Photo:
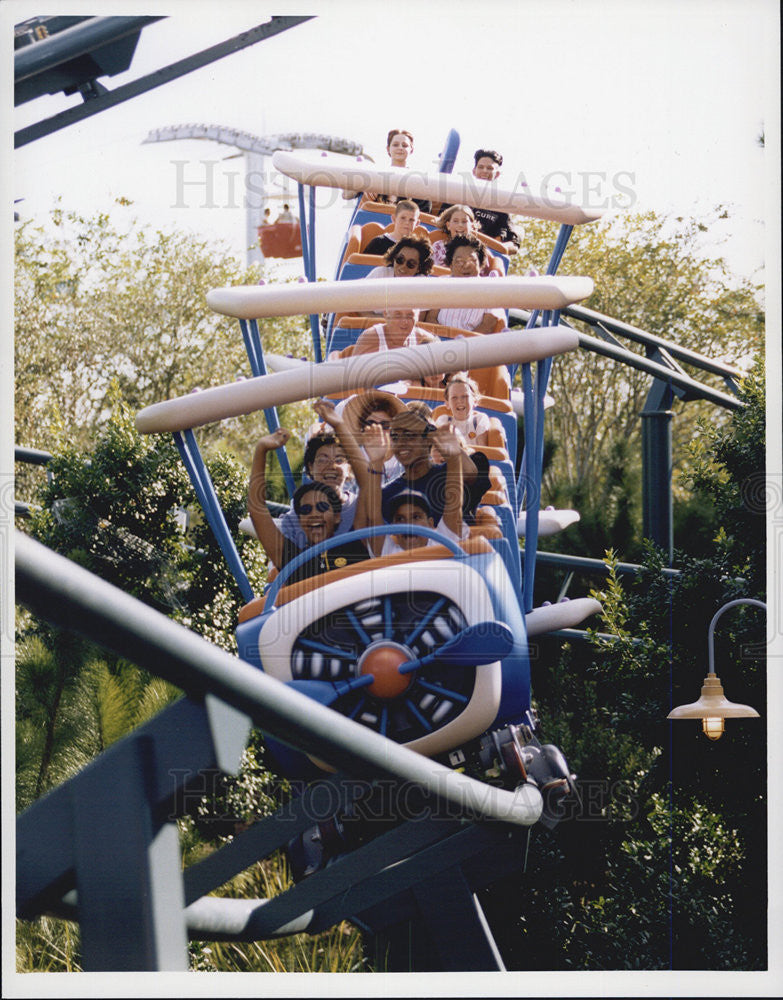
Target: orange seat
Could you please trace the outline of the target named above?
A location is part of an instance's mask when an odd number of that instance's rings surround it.
[[[493,448],[500,449],[504,451],[508,460],[510,460],[507,450],[507,445],[505,436],[501,423],[495,418],[490,418],[490,428],[488,432],[488,446]]]
[[[479,537],[487,539],[499,539],[504,537],[502,532],[499,526],[486,523],[473,525],[469,527],[469,538],[475,538]]]
[[[359,206],[362,212],[376,213],[389,219],[393,218],[394,205],[381,202],[373,202],[364,197]]]
[[[363,252],[364,248],[368,245],[371,240],[393,228],[392,224],[388,225],[378,222],[373,222],[364,223],[361,228],[360,252]]]
[[[474,517],[474,526],[489,526],[500,527],[500,523],[498,517],[490,508],[479,506]]]
[[[473,370],[469,373],[476,382],[482,395],[501,400],[508,400],[510,392],[510,378],[507,367],[502,365]]]
[[[279,591],[276,604],[279,607],[306,594],[326,586],[332,582],[360,574],[410,562],[428,561],[454,557],[452,551],[443,545],[421,547],[405,552],[365,560],[340,569],[313,576],[305,580],[283,586]],[[240,609],[238,618],[241,623],[256,617],[264,610],[266,595],[254,598]],[[479,536],[458,543],[466,554],[485,554],[493,551],[487,540]]]
[[[505,490],[502,491],[491,489],[484,494],[480,502],[482,505],[497,506],[502,506],[509,503],[505,494]]]
[[[342,263],[345,263],[351,255],[360,251],[361,243],[361,227],[358,225],[353,225],[350,228]]]

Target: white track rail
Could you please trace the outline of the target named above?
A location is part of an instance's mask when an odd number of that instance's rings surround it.
[[[449,308],[472,307],[556,310],[586,299],[595,290],[592,278],[579,276],[538,276],[532,277],[479,278],[422,277],[369,280],[357,279],[342,281],[223,287],[207,292],[207,304],[216,312],[239,319],[337,312],[359,312],[392,308]]]
[[[273,167],[300,183],[316,187],[336,188],[357,193],[369,191],[406,198],[424,199],[439,203],[463,204],[572,225],[578,225],[595,221],[603,215],[602,211],[573,204],[561,196],[535,197],[525,189],[508,189],[491,182],[475,178],[472,174],[425,173],[414,171],[373,169],[365,163],[349,164],[337,163],[326,158],[311,159],[279,150],[272,157]]]

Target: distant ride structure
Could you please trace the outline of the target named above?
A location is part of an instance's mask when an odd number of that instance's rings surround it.
[[[299,149],[314,149],[354,156],[364,156],[362,144],[341,137],[314,133],[283,133],[260,136],[227,126],[190,123],[159,127],[148,132],[143,144],[184,140],[207,140],[238,150],[244,161],[245,173],[245,189],[244,193],[246,264],[262,263],[265,257],[292,258],[302,256],[301,234],[298,222],[273,222],[265,224],[264,213],[271,198],[290,197],[271,192],[266,162],[276,151],[293,151]]]

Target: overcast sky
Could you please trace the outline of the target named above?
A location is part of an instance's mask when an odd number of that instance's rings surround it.
[[[356,140],[379,164],[385,164],[384,137],[389,126],[408,128],[416,136],[415,166],[431,169],[451,127],[462,137],[456,170],[469,169],[475,147],[497,147],[505,156],[504,181],[526,179],[535,192],[548,180],[579,201],[599,201],[610,211],[627,207],[703,215],[719,204],[729,204],[732,217],[709,234],[739,273],[750,274],[763,262],[766,166],[774,152],[756,143],[778,98],[776,4],[765,0],[577,0],[498,0],[377,3],[348,0],[304,5],[317,18],[17,151],[13,160],[13,193],[22,217],[43,217],[59,195],[64,205],[81,211],[110,207],[116,196],[130,198],[140,221],[173,225],[223,239],[240,256],[245,249],[244,160],[231,147],[198,140],[142,144],[150,128],[188,122],[225,125],[260,135],[284,132],[317,132]],[[276,14],[303,12],[289,3],[192,0],[186,4],[77,4],[79,13],[173,13],[168,19],[144,28],[129,72],[104,81],[111,88],[223,40]],[[328,277],[349,208],[331,193],[321,194],[325,227],[319,243],[319,272]],[[31,101],[15,110],[14,129],[41,119],[82,100],[59,95]],[[12,24],[41,11],[38,3],[13,0],[0,8]],[[47,13],[73,13],[73,4],[48,3]]]

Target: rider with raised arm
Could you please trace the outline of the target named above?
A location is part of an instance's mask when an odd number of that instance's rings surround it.
[[[367,518],[370,525],[381,525],[385,519],[388,523],[417,525],[432,528],[453,541],[459,541],[469,536],[469,530],[463,519],[463,450],[458,436],[452,428],[443,428],[433,431],[432,440],[445,461],[445,478],[443,484],[443,514],[436,523],[432,504],[425,493],[412,489],[403,489],[383,502],[379,471],[383,469],[384,445],[380,439],[365,449],[369,458],[369,467],[375,474],[366,494]],[[409,550],[421,545],[436,545],[436,540],[408,534],[393,535],[372,536],[367,545],[373,555],[383,556]]]
[[[317,480],[302,484],[292,498],[293,507],[307,542],[307,546],[300,546],[282,533],[266,505],[265,465],[268,452],[284,445],[291,435],[288,430],[281,428],[259,439],[255,449],[248,490],[248,507],[253,527],[271,562],[279,570],[308,547],[324,541],[333,536],[340,519],[342,504],[334,487]],[[316,412],[338,435],[353,470],[359,489],[353,528],[365,527],[367,523],[366,494],[370,479],[375,478],[353,435],[328,401],[320,400],[313,405]],[[367,549],[361,541],[343,543],[312,557],[296,570],[288,582],[293,582],[348,565],[367,558]],[[380,431],[371,430],[367,439],[371,443]]]
[[[443,516],[445,506],[447,469],[445,464],[434,464],[431,455],[432,440],[438,430],[428,414],[426,404],[410,404],[392,420],[390,434],[393,452],[403,468],[403,474],[383,488],[382,499],[384,505],[406,489],[422,493],[427,497],[434,522],[438,523]],[[462,517],[471,524],[476,508],[484,494],[490,487],[488,458],[479,451],[469,455],[460,444],[460,457],[463,479]]]

